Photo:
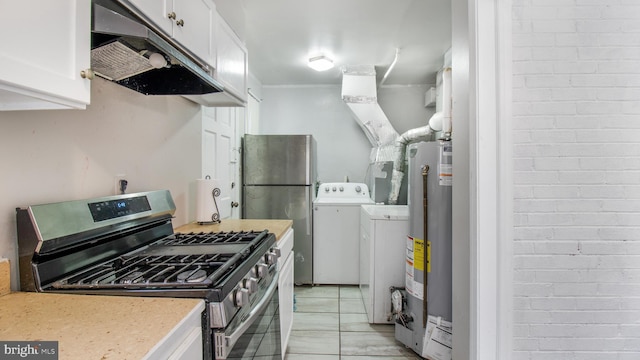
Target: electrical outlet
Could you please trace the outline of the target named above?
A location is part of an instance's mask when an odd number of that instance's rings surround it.
[[[126,180],[126,175],[124,174],[116,174],[114,178],[114,194],[117,195],[121,194],[122,193],[120,189],[121,188],[120,181],[122,180]]]

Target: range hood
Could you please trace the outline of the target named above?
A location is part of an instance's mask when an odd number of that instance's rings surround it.
[[[91,68],[96,75],[146,95],[199,95],[222,92],[224,87],[198,64],[191,56],[180,50],[142,23],[113,1],[93,0],[92,5],[92,35]]]

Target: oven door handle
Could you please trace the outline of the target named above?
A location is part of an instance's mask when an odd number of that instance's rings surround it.
[[[276,270],[272,278],[272,281],[265,294],[255,307],[250,312],[247,319],[241,323],[241,325],[231,334],[225,336],[227,348],[227,354],[233,347],[238,340],[255,321],[260,315],[264,309],[269,303],[278,286],[279,270]]]

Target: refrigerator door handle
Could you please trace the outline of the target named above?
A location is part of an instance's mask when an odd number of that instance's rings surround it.
[[[313,207],[313,203],[312,194],[313,188],[312,186],[308,186],[306,192],[307,190],[307,197],[309,206],[308,207],[308,214],[306,218],[306,230],[307,236],[311,236],[312,234],[312,221]]]

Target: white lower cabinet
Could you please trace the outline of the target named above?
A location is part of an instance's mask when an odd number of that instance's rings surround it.
[[[203,346],[202,327],[194,327],[191,331],[178,347],[168,358],[168,360],[184,360],[199,359],[203,358]]]
[[[165,359],[174,360],[182,360],[203,359],[203,354],[202,313],[205,309],[205,305],[204,301],[200,301],[184,319],[177,325],[153,348],[142,358],[145,360]]]
[[[282,238],[278,241],[277,245],[281,252],[281,256],[278,261],[279,269],[280,273],[279,278],[279,294],[281,335],[282,357],[284,359],[293,323],[294,276],[293,255],[292,251],[294,239],[293,229],[289,229]]]

